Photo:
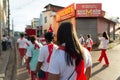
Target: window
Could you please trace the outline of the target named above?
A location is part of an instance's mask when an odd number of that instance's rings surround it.
[[[44,19],[44,23],[47,23],[47,15]]]

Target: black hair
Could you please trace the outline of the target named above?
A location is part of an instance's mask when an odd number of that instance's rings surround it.
[[[109,38],[107,33],[105,32],[103,32],[103,37],[108,40]]]
[[[91,35],[89,34],[86,35],[88,36],[86,37],[91,38]]]
[[[30,40],[31,38],[31,36],[27,36],[27,40]]]
[[[20,33],[20,37],[24,37],[24,34],[22,33]]]
[[[77,66],[82,59],[83,61],[82,51],[82,47],[79,42],[78,38],[72,24],[69,22],[65,22],[61,24],[58,29],[57,34],[57,41],[58,45],[63,45],[61,44],[65,43],[65,49],[66,55],[65,53],[65,58],[67,65],[73,65],[73,58],[76,58],[76,64]]]
[[[30,38],[30,40],[32,43],[33,45],[37,39],[36,36],[32,35]]]
[[[46,41],[51,42],[53,40],[54,36],[52,32],[46,32],[44,35],[44,36],[46,40]]]

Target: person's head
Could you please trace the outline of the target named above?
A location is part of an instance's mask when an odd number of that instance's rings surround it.
[[[109,38],[108,39],[108,34],[105,32],[103,32],[103,37],[108,40]]]
[[[46,32],[44,35],[45,39],[47,43],[51,43],[53,40],[54,36],[52,32]]]
[[[3,35],[3,37],[6,37],[6,35]]]
[[[57,41],[58,45],[63,45],[61,44],[65,43],[65,52],[66,52],[65,56],[67,65],[73,65],[73,57],[76,57],[76,61],[77,65],[78,63],[82,58],[83,60],[81,49],[81,45],[80,44],[77,36],[73,26],[72,23],[68,22],[64,22],[66,23],[62,23],[59,27],[57,33]]]
[[[87,34],[87,38],[91,38],[91,35],[89,34]]]
[[[20,33],[20,37],[24,37],[24,34],[22,33]]]
[[[34,35],[32,35],[30,39],[32,43],[33,45],[37,39],[38,38]]]
[[[30,42],[31,36],[27,36],[27,40],[29,40]]]

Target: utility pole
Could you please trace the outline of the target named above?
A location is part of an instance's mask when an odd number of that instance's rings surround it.
[[[10,4],[9,0],[8,1],[8,36],[10,36]]]
[[[2,49],[1,42],[2,44],[2,40],[1,36],[2,38],[2,32],[1,34],[2,28],[2,23],[1,25],[2,21],[2,18],[1,20],[2,15],[2,11],[1,2],[0,5],[0,56],[2,52]]]
[[[12,34],[14,38],[14,22],[12,18]]]

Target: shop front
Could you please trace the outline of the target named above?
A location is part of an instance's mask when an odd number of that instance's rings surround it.
[[[105,18],[104,17],[102,9],[102,4],[100,3],[90,3],[88,4],[72,4],[69,6],[57,12],[56,17],[56,24],[54,28],[54,32],[57,33],[57,30],[59,25],[64,22],[70,22],[74,25],[72,26],[75,27],[78,37],[80,37],[81,33],[83,35],[86,40],[86,35],[89,34],[91,34],[93,40],[95,44],[99,43],[98,38],[97,39],[98,35],[101,35],[105,30],[109,35],[110,37],[112,34],[112,38],[114,41],[115,27],[115,22],[112,21]]]

